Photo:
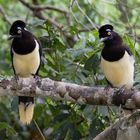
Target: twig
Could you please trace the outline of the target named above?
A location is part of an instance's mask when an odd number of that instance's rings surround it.
[[[46,140],[43,134],[36,121],[34,120],[33,120],[35,125],[37,128],[42,138],[42,140]]]
[[[0,12],[3,16],[4,20],[10,25],[11,25],[11,23],[3,8],[0,4]]]
[[[88,27],[88,29],[84,29],[83,27],[83,29],[79,29],[78,31],[79,33],[82,32],[88,32],[96,29],[93,27]]]
[[[23,0],[18,0],[27,7],[31,9],[32,10],[42,11],[43,10],[53,10],[57,12],[63,13],[64,14],[68,14],[68,11],[64,10],[61,9],[53,6],[47,5],[46,6],[42,5],[33,5],[32,3],[32,5],[27,2],[26,2]]]
[[[75,0],[75,2],[78,8],[87,19],[93,27],[97,30],[98,30],[98,26],[92,22],[92,21],[82,9],[79,4],[77,0]]]
[[[90,31],[90,29],[86,26],[78,19],[77,18],[73,12],[72,8],[75,0],[71,0],[70,3],[70,7],[69,5],[70,11],[76,22],[82,26],[83,26],[86,31]]]

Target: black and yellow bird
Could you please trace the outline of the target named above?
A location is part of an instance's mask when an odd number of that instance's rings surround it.
[[[100,27],[98,33],[99,31],[99,36],[100,40],[104,43],[104,48],[102,49],[101,56],[101,68],[103,71],[107,80],[110,84],[112,87],[116,87],[119,88],[124,86],[128,89],[132,88],[134,80],[134,62],[135,62],[132,54],[130,50],[127,46],[123,44],[123,41],[119,34],[114,31],[113,30],[113,26],[108,24],[107,24]]]
[[[11,47],[11,53],[12,65],[14,72],[15,76],[22,77],[28,77],[37,75],[40,67],[42,51],[40,43],[33,34],[26,29],[26,23],[20,20],[16,20],[12,25],[9,32],[10,36],[10,39],[13,39]],[[19,96],[19,111],[20,121],[25,124],[29,124],[31,121],[33,116],[34,108],[34,99],[33,97],[29,97]]]

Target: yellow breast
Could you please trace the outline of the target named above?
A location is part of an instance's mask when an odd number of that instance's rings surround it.
[[[39,50],[39,46],[36,40],[36,46],[34,50],[30,53],[25,55],[20,55],[14,52],[13,53],[13,64],[16,74],[22,77],[28,77],[32,74],[35,74],[36,73],[38,68],[40,64],[40,59]]]
[[[131,88],[133,86],[134,76],[134,59],[131,55],[130,57],[126,51],[124,55],[121,59],[117,61],[112,62],[106,61],[102,56],[101,61],[101,67],[108,81],[115,87],[120,87],[125,85],[127,88]]]

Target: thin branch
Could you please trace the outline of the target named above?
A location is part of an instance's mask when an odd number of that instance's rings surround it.
[[[27,2],[23,0],[18,0],[27,7],[33,10],[39,11],[46,10],[51,10],[65,14],[68,14],[68,11],[52,6],[48,5],[45,6],[43,5],[33,5],[32,3],[32,5]]]
[[[72,9],[72,7],[74,3],[75,0],[71,0],[70,3],[70,11],[73,17],[77,23],[84,27],[84,29],[87,29],[85,30],[89,31],[91,30],[78,19],[77,18],[74,13]]]
[[[55,81],[52,80],[47,78],[42,79],[38,77],[39,78],[20,78],[17,85],[14,79],[4,80],[6,79],[1,80],[0,83],[0,96],[5,96],[9,95],[14,96],[36,96],[49,97],[53,99],[71,101],[77,103],[84,104],[99,105],[103,105],[114,106],[114,105],[118,106],[121,104],[123,108],[132,109],[136,109],[140,108],[140,92],[136,90],[127,90],[121,91],[122,93],[120,94],[120,90],[111,88],[106,91],[103,87],[93,87],[83,86],[75,84],[63,82]]]
[[[40,136],[41,134],[42,140],[46,140],[44,135],[43,134],[36,121],[34,120],[33,120],[36,127],[39,132]]]
[[[95,28],[93,27],[88,27],[88,29],[85,28],[81,29],[78,30],[78,33],[85,32],[87,32],[95,30]]]
[[[10,25],[11,25],[10,19],[9,19],[4,10],[2,6],[0,4],[0,12],[6,22]]]
[[[93,27],[94,27],[97,31],[99,27],[94,23],[92,21],[88,16],[83,10],[80,6],[77,0],[75,0],[75,2],[77,6],[80,11],[87,19]]]

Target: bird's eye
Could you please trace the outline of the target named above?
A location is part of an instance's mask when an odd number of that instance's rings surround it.
[[[107,32],[107,35],[111,35],[111,32]]]
[[[21,30],[18,30],[17,33],[20,34],[21,34]]]

